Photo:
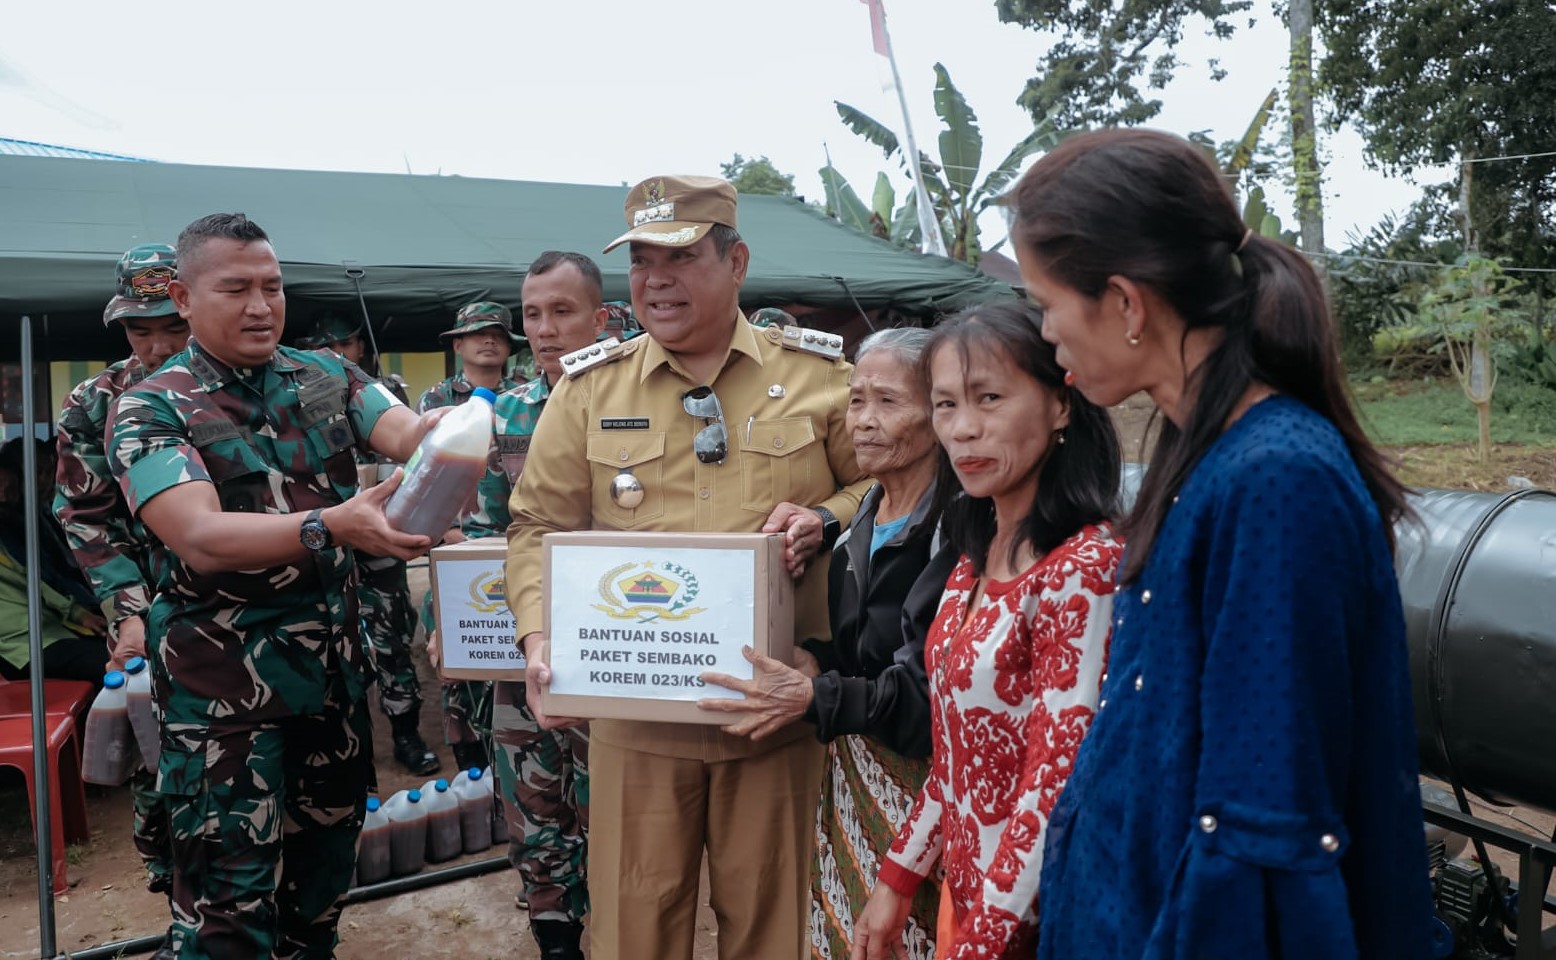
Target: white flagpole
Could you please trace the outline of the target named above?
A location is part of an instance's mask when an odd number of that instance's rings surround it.
[[[883,0],[867,0],[879,7],[881,32],[886,46],[885,54],[890,66],[893,85],[896,90],[903,119],[905,145],[909,168],[915,188],[917,214],[922,236],[921,247],[922,252],[945,257],[947,253],[938,219],[924,180],[920,160],[920,155],[912,130],[907,101],[900,78],[887,26]]]

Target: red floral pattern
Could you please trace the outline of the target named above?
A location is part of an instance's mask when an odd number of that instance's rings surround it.
[[[906,893],[943,860],[948,890],[962,921],[949,955],[955,960],[1031,956],[1036,934],[1036,900],[1045,828],[1095,710],[1106,660],[1113,580],[1123,548],[1106,527],[1088,527],[1055,549],[1013,582],[987,584],[978,610],[966,611],[978,581],[964,556],[950,577],[926,646],[934,746],[931,774],[882,866],[881,880]]]

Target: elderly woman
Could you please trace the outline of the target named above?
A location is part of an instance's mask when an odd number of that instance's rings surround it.
[[[807,641],[798,670],[766,657],[754,657],[755,679],[749,682],[710,672],[706,680],[743,692],[746,701],[704,700],[704,707],[748,714],[726,730],[759,738],[800,717],[816,725],[819,738],[830,746],[816,830],[816,852],[812,867],[811,952],[815,958],[847,956],[853,917],[864,905],[878,863],[928,774],[931,737],[923,645],[955,555],[936,555],[938,518],[933,502],[939,454],[930,424],[927,394],[917,369],[930,331],[902,328],[878,331],[860,345],[851,382],[847,421],[860,467],[876,481],[834,551],[829,572],[831,642]],[[928,883],[916,897],[899,942],[902,957],[931,958],[939,889]]]

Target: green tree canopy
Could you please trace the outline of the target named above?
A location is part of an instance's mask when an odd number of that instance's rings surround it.
[[[995,0],[999,19],[1059,36],[1038,64],[1037,75],[1028,81],[1019,101],[1039,123],[1050,120],[1062,129],[1081,129],[1112,125],[1135,125],[1149,121],[1159,113],[1163,104],[1147,92],[1164,89],[1182,63],[1174,51],[1189,23],[1203,22],[1214,36],[1225,40],[1236,32],[1236,16],[1252,8],[1252,0],[1117,0],[1103,4],[1086,0]],[[1209,62],[1212,79],[1222,79],[1225,73],[1214,59]]]
[[[1332,102],[1330,123],[1353,122],[1365,138],[1369,158],[1384,169],[1407,174],[1420,167],[1472,159],[1547,152],[1556,149],[1556,19],[1547,0],[1327,0],[1319,6],[1319,30],[1328,51],[1319,76]],[[1556,266],[1556,156],[1472,164],[1472,184],[1469,228],[1481,249],[1524,266]]]
[[[738,193],[760,195],[795,196],[794,175],[781,173],[766,156],[747,158],[736,152],[730,162],[720,164],[721,175],[735,186]]]

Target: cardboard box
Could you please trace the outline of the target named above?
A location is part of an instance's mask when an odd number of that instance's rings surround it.
[[[793,583],[783,564],[783,535],[720,533],[627,533],[602,531],[546,535],[543,539],[543,620],[553,681],[541,700],[550,716],[644,720],[724,725],[738,718],[698,707],[698,699],[741,696],[723,687],[704,684],[699,675],[711,670],[750,680],[754,671],[741,652],[743,645],[787,663],[792,662],[794,611]]]
[[[430,576],[434,599],[434,621],[440,633],[440,676],[451,679],[498,680],[523,680],[525,661],[515,636],[516,627],[506,602],[504,567],[508,545],[504,537],[490,537],[437,547],[430,552]]]

